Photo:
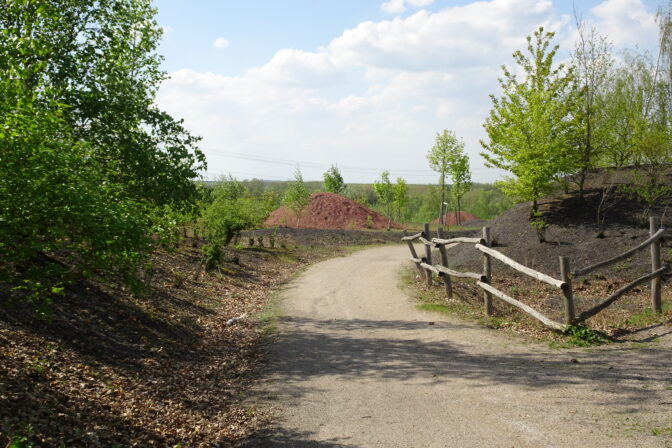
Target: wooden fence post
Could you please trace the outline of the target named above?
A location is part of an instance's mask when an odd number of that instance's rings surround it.
[[[492,267],[490,255],[483,253],[483,275],[485,280],[484,283],[491,284],[492,271]],[[488,291],[484,291],[484,300],[485,312],[487,316],[491,316],[493,312],[492,294]],[[485,246],[490,247],[491,243],[491,238],[490,227],[483,227],[482,232],[482,237],[485,242]]]
[[[453,298],[452,284],[452,280],[450,275],[446,273],[443,273],[442,278],[443,278],[446,291],[447,298]],[[439,248],[441,259],[442,265],[448,269],[448,260],[445,245],[440,243]]]
[[[413,245],[413,242],[407,239],[407,243],[412,256],[414,259],[418,259],[418,256]],[[420,274],[420,275],[424,275],[425,273],[419,262],[414,262],[414,263]],[[406,230],[404,230],[404,236],[408,236]]]
[[[571,279],[569,275],[570,271],[570,261],[568,257],[560,256],[559,258],[561,279],[564,283],[562,290],[563,291],[565,306],[565,325],[571,325],[575,318],[575,312],[573,294]]]
[[[432,259],[431,246],[425,244],[425,255],[426,261],[425,261],[428,265],[432,265]],[[423,230],[423,237],[427,240],[431,240],[430,229],[430,225],[425,222]],[[431,287],[432,283],[432,271],[428,269],[425,270],[427,288]]]
[[[655,313],[662,313],[661,286],[661,281],[659,276],[651,280],[651,294],[652,308]],[[660,240],[657,240],[651,244],[651,253],[652,273],[661,268],[661,247]],[[650,235],[654,235],[658,231],[660,223],[657,217],[650,217]]]

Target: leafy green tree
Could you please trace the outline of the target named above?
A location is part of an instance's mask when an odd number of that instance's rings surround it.
[[[10,0],[0,6],[0,200],[0,281],[10,284],[13,295],[43,303],[63,290],[65,283],[98,270],[119,272],[130,284],[137,284],[135,273],[155,244],[168,241],[174,236],[175,210],[191,208],[199,198],[194,180],[205,165],[204,155],[195,147],[197,140],[176,121],[154,106],[155,93],[165,76],[159,69],[160,58],[155,52],[161,33],[149,1],[89,0],[63,2]]]
[[[527,38],[529,57],[517,50],[513,55],[515,61],[524,73],[524,79],[519,81],[515,74],[503,66],[503,78],[498,79],[504,94],[500,99],[491,94],[493,107],[484,125],[489,141],[480,141],[486,152],[480,154],[485,158],[487,166],[501,168],[514,174],[500,184],[505,193],[520,200],[532,201],[531,217],[538,211],[538,198],[552,190],[553,182],[564,174],[572,172],[577,165],[576,154],[569,142],[574,125],[571,114],[574,97],[574,76],[571,68],[567,69],[561,64],[554,68],[553,61],[559,46],[549,48],[554,34],[546,32],[540,27],[535,33]]]
[[[445,224],[444,220],[447,208],[443,209],[446,202],[446,196],[445,179],[450,169],[450,154],[452,149],[461,144],[453,131],[444,130],[441,134],[437,133],[435,144],[429,151],[426,156],[430,165],[431,169],[439,173],[440,177],[440,192],[441,194],[439,208],[439,224]]]
[[[224,178],[213,190],[214,201],[202,212],[201,224],[210,243],[214,246],[227,246],[241,231],[258,227],[272,210],[272,202],[259,197],[252,196],[251,192],[243,184],[231,176]]]
[[[311,196],[303,180],[302,174],[299,168],[296,168],[294,175],[294,180],[289,183],[282,200],[283,204],[295,214],[297,219],[297,227],[299,227],[300,221],[300,216],[302,212],[310,203]]]
[[[156,52],[163,31],[154,18],[156,11],[149,0],[87,0],[62,2],[9,0],[0,11],[0,59],[4,61],[5,75],[22,80],[26,95],[64,105],[62,118],[71,126],[75,139],[88,142],[93,150],[90,156],[98,159],[107,168],[101,181],[118,182],[137,198],[163,205],[181,206],[196,200],[194,180],[205,166],[205,156],[196,148],[197,138],[190,135],[180,123],[155,106],[155,93],[167,76],[160,68],[161,58]]]
[[[461,218],[460,213],[462,209],[461,204],[462,197],[471,189],[471,175],[468,156],[464,152],[464,142],[460,139],[458,144],[451,146],[448,153],[448,168],[452,183],[451,192],[455,199],[457,208],[457,224],[461,225]]]
[[[388,220],[387,230],[391,229],[391,221],[392,209],[395,197],[395,190],[390,180],[390,173],[386,169],[381,175],[381,179],[374,182],[373,186],[380,203],[384,206]]]
[[[324,185],[325,191],[334,193],[339,194],[344,194],[347,188],[345,184],[342,176],[337,166],[333,165],[323,174],[324,180]]]
[[[402,178],[398,177],[394,186],[394,205],[396,209],[398,218],[400,222],[403,220],[403,214],[409,202],[407,182]]]

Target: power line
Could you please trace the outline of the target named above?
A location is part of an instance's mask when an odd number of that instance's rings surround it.
[[[322,163],[308,162],[304,161],[302,162],[285,159],[273,158],[263,156],[224,151],[217,151],[216,155],[220,155],[226,157],[234,158],[272,164],[291,166],[300,166],[310,168],[325,169],[326,165]],[[345,165],[337,165],[342,169],[352,171],[357,171],[375,173],[377,173],[381,170],[378,168],[364,167]],[[422,169],[396,169],[390,168],[389,171],[405,174],[410,173],[426,173],[425,175],[429,176],[432,170]]]

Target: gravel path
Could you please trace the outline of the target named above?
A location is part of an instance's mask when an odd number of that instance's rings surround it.
[[[398,272],[409,257],[407,247],[388,246],[367,250],[314,265],[286,289],[282,306],[284,315],[276,341],[271,347],[269,371],[259,389],[260,405],[274,409],[278,417],[277,426],[247,442],[249,447],[578,447],[672,447],[672,363],[671,334],[662,335],[661,342],[646,344],[616,344],[591,350],[551,350],[545,345],[527,342],[448,317],[418,311],[398,287]],[[670,333],[670,327],[661,327],[660,332]]]

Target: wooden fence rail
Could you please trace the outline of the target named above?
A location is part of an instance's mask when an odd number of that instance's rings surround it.
[[[494,296],[522,310],[551,328],[559,330],[586,320],[605,309],[634,288],[649,281],[651,282],[651,299],[654,312],[662,313],[661,292],[661,277],[672,272],[672,268],[668,264],[661,267],[660,240],[666,231],[657,218],[652,217],[650,221],[650,231],[649,238],[631,249],[617,256],[572,272],[570,268],[570,258],[559,256],[559,269],[561,279],[556,279],[548,275],[523,265],[491,247],[491,236],[489,227],[482,228],[482,238],[469,238],[463,237],[444,239],[440,228],[437,232],[440,238],[431,238],[429,224],[425,224],[422,232],[407,237],[405,230],[402,241],[406,241],[411,253],[411,259],[415,264],[421,275],[425,275],[427,287],[431,287],[433,273],[443,279],[448,299],[453,297],[452,277],[475,279],[477,285],[484,291],[484,311],[486,315],[493,315],[492,297]],[[597,269],[608,266],[631,256],[651,246],[651,256],[652,272],[635,280],[612,294],[600,304],[576,316],[572,283],[572,279],[589,273]],[[562,292],[564,300],[564,324],[555,321],[492,286],[492,262],[493,258],[521,273],[557,288]],[[483,254],[483,273],[463,272],[450,269],[446,249],[456,244],[474,244],[474,248]],[[419,258],[413,244],[416,239],[425,246],[425,257]],[[434,247],[440,250],[441,264],[433,264],[431,251]]]

